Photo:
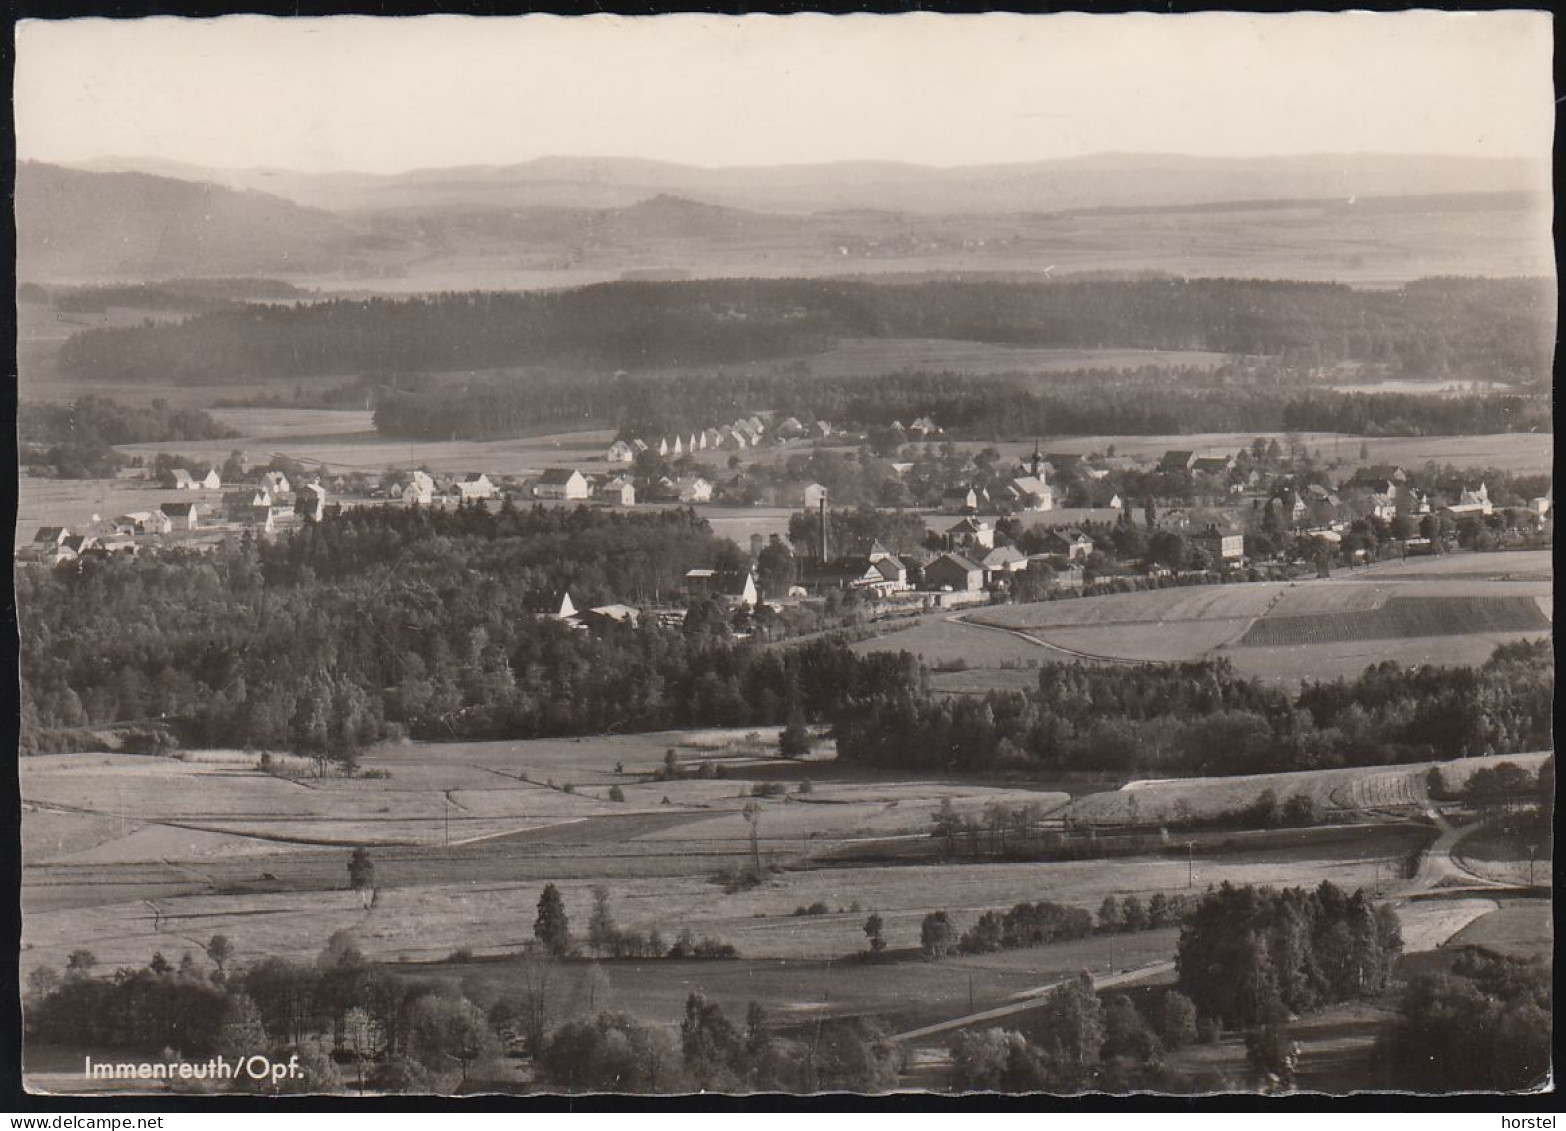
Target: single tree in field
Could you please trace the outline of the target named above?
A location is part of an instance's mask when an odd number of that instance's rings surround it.
[[[883,920],[879,913],[873,911],[865,922],[863,928],[868,940],[872,957],[878,955],[885,949],[886,945],[883,933]]]
[[[943,958],[950,951],[955,939],[955,931],[945,910],[931,912],[924,919],[921,926],[921,948],[926,957],[937,959]]]
[[[86,976],[97,963],[96,956],[90,951],[80,947],[69,954],[66,967],[66,976]]]
[[[205,950],[208,957],[216,967],[220,977],[226,974],[226,963],[232,958],[234,951],[233,942],[224,934],[214,934],[206,945]]]
[[[588,940],[595,952],[602,956],[611,953],[619,933],[610,910],[608,889],[602,885],[596,885],[592,890],[594,904],[588,927]]]
[[[550,954],[558,957],[568,953],[571,945],[568,920],[559,891],[553,883],[547,883],[537,904],[537,915],[534,926],[534,935]]]
[[[367,909],[375,886],[375,874],[374,863],[366,847],[359,846],[354,849],[347,867],[351,888],[360,894],[361,901]]]
[[[779,734],[779,752],[782,757],[793,759],[803,758],[810,753],[810,736],[802,715],[796,711],[791,713],[785,726]]]

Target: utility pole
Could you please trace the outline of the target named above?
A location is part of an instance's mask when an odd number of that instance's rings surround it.
[[[1535,857],[1537,849],[1537,845],[1529,845],[1529,878],[1528,883],[1531,888],[1534,883],[1534,871]]]
[[[975,1001],[974,994],[974,975],[970,969],[968,981],[968,1005],[970,1015],[974,1012]]]
[[[1188,871],[1188,888],[1194,887],[1194,871],[1193,848],[1193,842],[1187,841]]]

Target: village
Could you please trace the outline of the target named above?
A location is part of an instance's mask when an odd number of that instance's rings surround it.
[[[684,591],[643,609],[620,603],[578,611],[569,591],[547,597],[555,616],[579,627],[606,620],[632,624],[643,614],[677,625],[691,603],[710,597],[733,609],[777,613],[799,606],[843,605],[870,617],[1011,601],[1024,602],[1165,585],[1330,576],[1331,570],[1470,548],[1495,549],[1547,545],[1553,492],[1524,498],[1507,482],[1492,496],[1490,483],[1427,465],[1424,469],[1323,457],[1296,438],[1261,437],[1239,450],[1171,449],[1158,456],[1072,451],[1013,443],[1014,458],[974,441],[955,441],[929,416],[866,434],[835,430],[829,422],[758,412],[727,424],[662,435],[620,434],[595,461],[542,468],[537,474],[435,473],[420,467],[371,472],[302,464],[281,453],[250,467],[238,451],[220,468],[167,456],[120,471],[118,486],[145,489],[147,505],[86,524],[42,526],[15,554],[19,563],[59,566],[85,557],[207,551],[234,537],[269,537],[356,507],[580,506],[617,511],[688,507],[705,516],[766,514],[741,548],[741,558],[689,571]],[[732,631],[746,637],[754,625],[742,615]]]

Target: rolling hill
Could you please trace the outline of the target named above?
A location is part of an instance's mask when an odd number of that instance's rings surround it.
[[[260,192],[137,173],[92,173],[25,161],[17,167],[16,198],[18,276],[24,280],[106,282],[193,275],[247,275],[325,271],[364,256],[374,247],[374,239],[340,217]]]

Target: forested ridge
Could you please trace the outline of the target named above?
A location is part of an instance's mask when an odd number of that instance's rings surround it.
[[[1308,366],[1352,359],[1392,365],[1400,373],[1537,380],[1549,371],[1551,288],[1546,280],[1431,279],[1381,291],[1335,284],[1217,279],[1102,280],[1019,283],[944,280],[908,285],[818,279],[728,279],[670,283],[620,282],[555,292],[450,294],[404,299],[347,299],[213,311],[173,324],[85,331],[66,342],[60,360],[66,373],[95,379],[189,381],[439,372],[557,363],[616,368],[707,365],[807,356],[838,338],[941,338],[1015,345],[1075,348],[1123,347],[1275,356]]]
[[[1503,647],[1480,669],[1378,665],[1356,680],[1306,684],[1296,695],[1236,674],[1225,661],[1128,669],[1071,665],[1041,667],[1036,689],[971,697],[932,697],[924,668],[909,653],[857,655],[831,637],[784,650],[730,637],[726,613],[698,602],[681,628],[611,625],[583,633],[549,617],[567,588],[578,606],[674,597],[688,567],[738,567],[739,553],[689,510],[620,516],[591,510],[462,508],[447,512],[375,507],[347,511],[278,541],[235,540],[210,553],[83,561],[62,570],[20,570],[17,581],[22,679],[22,750],[30,752],[95,745],[89,728],[162,718],[192,743],[296,750],[346,758],[367,744],[398,733],[431,740],[534,737],[708,725],[779,725],[795,719],[831,725],[844,761],[902,769],[976,773],[1010,769],[1095,769],[1198,774],[1248,773],[1536,750],[1548,744],[1554,663],[1546,642]]]
[[[902,372],[870,377],[805,377],[785,371],[769,374],[695,374],[666,378],[532,376],[518,381],[495,378],[452,387],[431,382],[421,388],[381,390],[374,423],[381,433],[405,439],[503,438],[548,425],[567,427],[587,421],[610,424],[629,436],[657,436],[711,426],[763,408],[806,419],[825,419],[838,428],[873,430],[931,415],[950,436],[994,438],[1045,435],[1160,435],[1215,431],[1326,430],[1372,435],[1468,434],[1552,429],[1548,399],[1521,395],[1430,396],[1299,391],[1296,382],[1274,367],[1229,365],[1216,371],[1151,366],[1132,371],[1093,369],[1051,374],[1041,383],[1025,375],[975,376],[949,372]]]

